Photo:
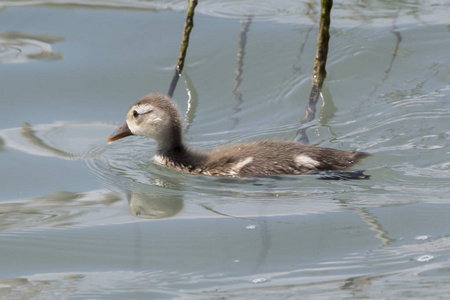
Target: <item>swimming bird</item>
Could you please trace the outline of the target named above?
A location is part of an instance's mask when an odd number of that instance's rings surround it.
[[[107,138],[111,142],[132,135],[138,135],[153,138],[157,143],[155,161],[160,164],[172,169],[187,173],[215,176],[242,177],[249,176],[294,175],[306,174],[319,171],[344,170],[371,154],[363,152],[351,152],[328,148],[324,148],[293,141],[284,141],[264,140],[242,143],[228,146],[207,152],[198,151],[191,149],[184,143],[182,135],[182,124],[179,110],[172,100],[164,94],[154,93],[145,96],[134,104],[127,113],[125,122]]]

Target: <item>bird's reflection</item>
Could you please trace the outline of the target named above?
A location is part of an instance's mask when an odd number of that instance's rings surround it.
[[[135,192],[131,191],[128,195],[128,199],[129,203],[130,211],[133,215],[140,218],[153,219],[161,219],[170,218],[176,215],[183,210],[183,198],[181,194],[177,195],[169,194],[162,192],[157,191],[149,192]]]

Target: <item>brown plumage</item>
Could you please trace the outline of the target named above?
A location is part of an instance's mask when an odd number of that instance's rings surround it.
[[[126,116],[126,122],[108,137],[108,141],[113,141],[129,135],[143,135],[155,139],[158,145],[155,161],[170,168],[178,170],[186,173],[216,176],[233,176],[237,177],[249,175],[294,175],[305,174],[318,171],[339,170],[344,170],[370,154],[363,152],[350,152],[328,148],[323,148],[292,141],[278,141],[266,140],[237,144],[221,148],[208,152],[198,152],[190,149],[183,143],[182,136],[181,118],[177,108],[170,98],[161,94],[148,94],[131,107]]]

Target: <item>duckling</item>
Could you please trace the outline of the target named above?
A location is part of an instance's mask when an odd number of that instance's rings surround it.
[[[154,139],[157,143],[155,161],[162,165],[185,173],[215,176],[242,177],[246,176],[295,175],[306,174],[320,171],[343,170],[371,154],[363,152],[351,152],[328,148],[323,148],[292,141],[281,141],[263,140],[238,144],[221,148],[208,152],[200,152],[188,148],[183,141],[181,119],[179,110],[169,97],[162,94],[155,93],[147,95],[134,104],[127,113],[125,122],[107,138],[111,142],[132,135],[146,136]]]

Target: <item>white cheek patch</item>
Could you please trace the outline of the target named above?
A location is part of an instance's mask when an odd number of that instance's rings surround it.
[[[310,169],[313,169],[319,166],[320,166],[320,162],[317,161],[306,155],[302,154],[297,156],[293,159],[298,166],[303,167]]]
[[[131,132],[135,135],[139,135],[139,128],[138,126],[134,126],[136,125],[132,122],[128,122],[127,120],[128,129],[129,128]]]

